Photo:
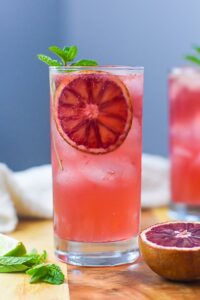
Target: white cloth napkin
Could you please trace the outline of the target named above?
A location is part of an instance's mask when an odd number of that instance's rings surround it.
[[[52,199],[52,189],[51,166],[47,165],[31,168],[27,170],[13,173],[5,164],[0,163],[0,232],[11,232],[16,228],[18,221],[18,216],[42,218],[51,218],[53,210]],[[169,163],[167,159],[158,156],[143,154],[142,163],[142,207],[153,207],[167,204],[169,201]]]

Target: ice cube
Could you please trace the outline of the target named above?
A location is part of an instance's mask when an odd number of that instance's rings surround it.
[[[65,186],[69,185],[78,184],[78,183],[80,180],[81,176],[78,172],[78,171],[75,167],[71,165],[72,166],[64,167],[64,169],[53,176],[55,176],[55,183],[59,185]]]
[[[180,89],[185,88],[193,90],[200,90],[200,72],[198,68],[187,67],[183,67],[181,68],[175,68],[172,72],[170,76],[170,79],[175,80],[174,87],[176,87],[176,91],[177,93]]]
[[[80,170],[82,175],[90,181],[95,183],[106,184],[116,184],[116,182],[120,182],[122,180],[126,181],[127,180],[131,180],[133,176],[136,176],[136,170],[132,163],[114,159],[112,160],[106,161],[103,163],[99,163],[95,162],[89,163],[84,166],[82,163]]]

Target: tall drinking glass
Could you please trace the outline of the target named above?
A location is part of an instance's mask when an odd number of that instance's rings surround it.
[[[70,264],[92,266],[118,265],[134,261],[138,256],[137,236],[139,231],[141,180],[142,117],[143,79],[143,68],[138,68],[114,66],[110,67],[50,67],[51,120],[51,133],[54,207],[54,227],[56,254],[59,259]]]
[[[170,118],[170,146],[171,168],[171,196],[172,200],[170,212],[171,216],[178,219],[189,220],[200,220],[200,68],[182,67],[173,70],[170,76],[169,81]]]

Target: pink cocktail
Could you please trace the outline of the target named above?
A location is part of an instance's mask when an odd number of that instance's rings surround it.
[[[143,79],[143,69],[127,67],[97,67],[93,68],[51,67],[50,72],[51,100],[51,129],[52,153],[54,212],[54,226],[56,245],[56,252],[59,258],[72,264],[87,265],[110,265],[126,263],[135,260],[138,254],[136,240],[139,229],[141,180],[142,115]]]
[[[172,210],[180,218],[199,218],[200,200],[200,69],[189,67],[175,69],[170,76],[169,83],[170,113],[170,145],[171,167],[171,196],[173,201]]]

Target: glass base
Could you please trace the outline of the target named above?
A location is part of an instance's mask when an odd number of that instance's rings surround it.
[[[61,239],[55,235],[55,246],[56,248],[55,253],[59,260],[66,263],[74,265],[83,266],[94,266],[98,267],[103,266],[114,266],[124,264],[128,264],[134,262],[138,258],[139,254],[137,237],[132,238],[128,240],[114,242],[100,243],[90,243],[69,241]]]
[[[194,221],[200,221],[200,206],[191,205],[185,204],[176,203],[172,202],[170,205],[169,213],[170,217],[177,220]]]

